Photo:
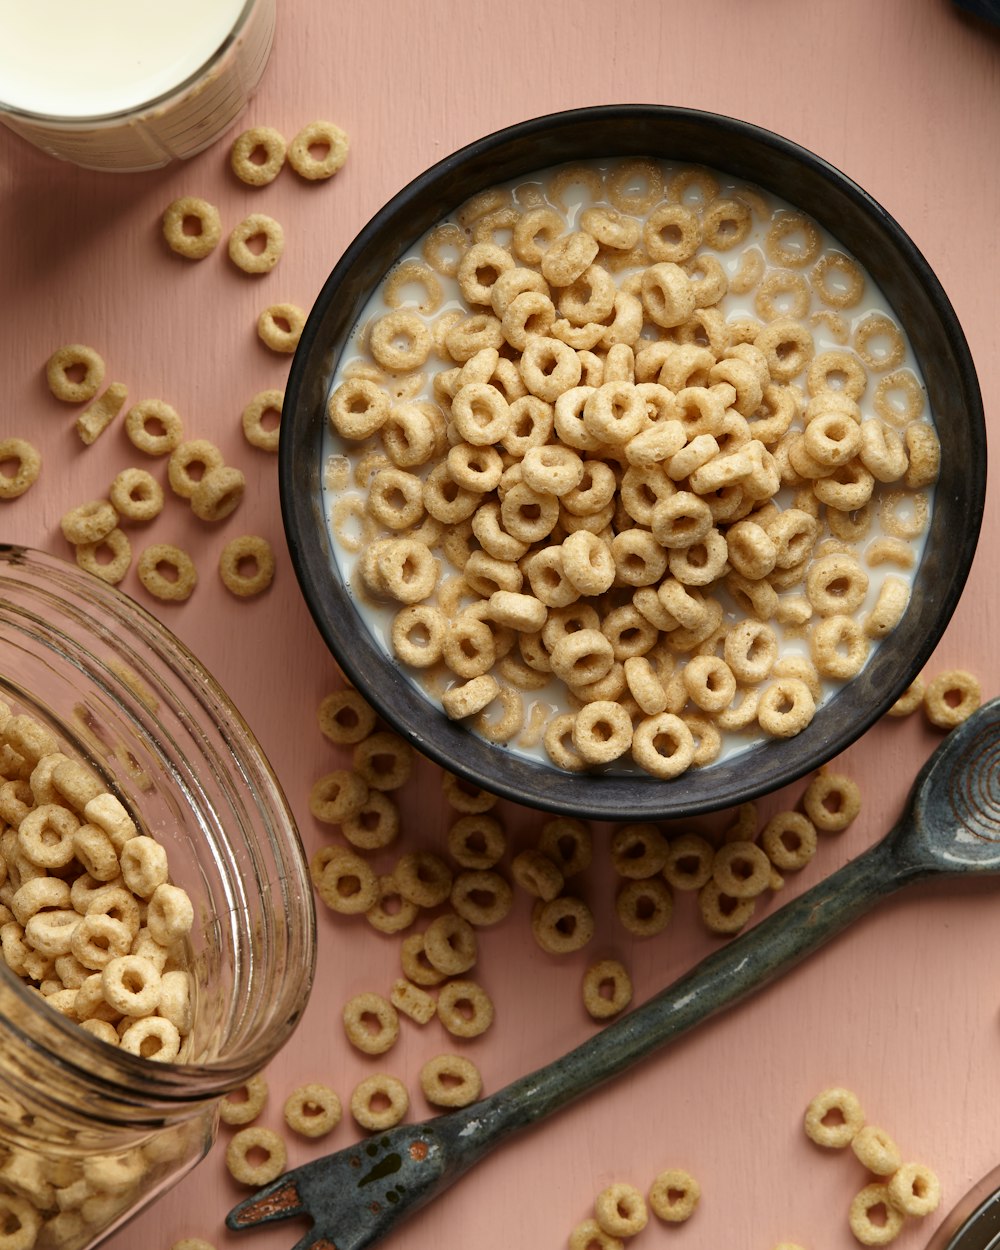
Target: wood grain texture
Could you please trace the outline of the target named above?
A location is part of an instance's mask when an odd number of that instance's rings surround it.
[[[339,680],[300,597],[282,539],[274,459],[242,442],[239,412],[256,390],[283,385],[288,363],[257,343],[253,323],[264,304],[286,300],[308,307],[343,249],[382,203],[433,162],[482,134],[544,112],[596,103],[651,102],[706,108],[764,125],[816,151],[867,189],[904,226],[935,269],[962,320],[979,372],[992,433],[1000,390],[1000,320],[997,316],[997,206],[1000,201],[1000,36],[941,0],[823,0],[792,6],[772,0],[622,0],[618,3],[457,0],[284,0],[271,66],[241,125],[272,124],[289,136],[316,116],[334,119],[352,135],[349,162],[330,184],[306,185],[286,170],[272,186],[255,192],[228,174],[226,140],[187,164],[148,175],[104,176],[56,164],[5,132],[0,135],[0,288],[3,292],[1,435],[24,434],[43,451],[43,480],[17,503],[0,505],[0,538],[70,555],[57,524],[68,505],[102,495],[117,470],[141,460],[116,427],[85,451],[72,431],[73,411],[50,398],[41,372],[49,352],[66,341],[93,342],[134,399],[158,395],[178,407],[189,435],[212,438],[249,479],[243,507],[221,527],[205,527],[175,500],[136,542],[173,541],[195,553],[202,581],[187,605],[157,608],[130,574],[123,587],[160,614],[215,674],[251,723],[283,782],[310,852],[330,836],[307,812],[311,781],[344,760],[315,730],[315,706]],[[735,1009],[484,1164],[392,1240],[413,1250],[560,1246],[612,1179],[647,1187],[659,1169],[683,1165],[701,1179],[703,1203],[689,1226],[669,1230],[652,1221],[638,1244],[766,1250],[782,1239],[825,1250],[851,1250],[847,1205],[867,1179],[851,1154],[821,1152],[804,1139],[800,1118],[811,1095],[829,1084],[848,1084],[905,1153],[938,1169],[948,1207],[999,1159],[992,1094],[1000,1051],[995,950],[1000,904],[992,887],[922,887],[887,904],[758,999]],[[593,1030],[580,1005],[579,978],[591,959],[613,954],[629,964],[641,1000],[714,948],[686,895],[662,938],[632,941],[613,917],[614,883],[602,857],[582,887],[598,918],[598,936],[587,951],[559,962],[542,954],[528,935],[529,904],[522,894],[509,921],[482,936],[479,975],[496,1000],[497,1026],[465,1047],[491,1090],[581,1041]],[[268,1072],[272,1095],[262,1122],[279,1128],[283,1096],[302,1080],[325,1080],[343,1096],[377,1065],[345,1047],[338,1015],[345,998],[363,989],[387,990],[398,969],[395,942],[322,914],[318,983],[302,1027]],[[887,828],[936,736],[916,719],[881,724],[837,762],[863,785],[864,813],[843,836],[824,839],[814,864],[784,886],[787,897],[848,860]],[[168,1246],[184,1235],[263,1250],[291,1247],[300,1228],[233,1236],[222,1229],[223,1213],[243,1195],[224,1172],[222,1143],[192,1175],[107,1243],[111,1250]],[[274,273],[258,280],[235,272],[222,250],[195,265],[167,253],[158,234],[161,209],[179,194],[202,195],[218,205],[227,231],[250,211],[268,212],[284,223],[288,249]],[[1000,666],[990,625],[1000,612],[994,470],[982,544],[963,600],[927,671],[965,665],[978,671],[988,695],[1000,690]],[[238,603],[220,585],[214,568],[223,543],[241,531],[265,534],[279,557],[274,588],[258,602]],[[429,765],[402,792],[406,847],[441,845],[449,816]],[[416,1076],[425,1059],[454,1045],[437,1021],[421,1029],[406,1022],[399,1044],[379,1065],[407,1080],[422,1116]],[[503,803],[501,810],[514,852],[533,843],[542,817]],[[944,1211],[906,1227],[897,1245],[921,1248]],[[763,815],[798,800],[802,783],[761,803]],[[314,1157],[319,1146],[288,1137],[292,1165]],[[352,1140],[347,1122],[327,1140],[331,1149]]]

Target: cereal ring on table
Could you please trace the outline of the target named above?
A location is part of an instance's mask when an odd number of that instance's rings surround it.
[[[131,545],[127,537],[120,528],[115,528],[97,542],[78,544],[75,549],[75,559],[79,567],[112,584],[117,584],[123,579],[131,564]],[[106,560],[99,558],[105,552],[111,557]]]
[[[287,1159],[286,1147],[281,1137],[271,1130],[259,1127],[240,1129],[231,1139],[226,1150],[226,1167],[237,1182],[256,1188],[268,1183],[285,1171]],[[262,1152],[265,1157],[254,1164],[250,1160],[252,1154],[258,1159]]]
[[[341,1102],[335,1091],[321,1083],[307,1083],[297,1088],[287,1097],[283,1106],[284,1121],[290,1129],[308,1138],[318,1138],[332,1131],[340,1122],[342,1115]]]
[[[853,1198],[849,1210],[849,1226],[854,1236],[862,1245],[873,1246],[887,1245],[899,1235],[904,1223],[904,1214],[891,1200],[889,1187],[882,1183],[874,1183],[866,1186]]]
[[[390,1000],[395,1007],[417,1023],[422,1025],[427,1023],[436,1015],[437,1005],[433,996],[426,991],[400,977],[392,985]]]
[[[390,934],[401,932],[410,927],[415,921],[419,912],[418,907],[400,895],[394,878],[391,874],[379,876],[377,883],[377,897],[374,903],[365,913],[365,918],[372,927],[380,932]],[[394,1007],[399,1005],[392,999]]]
[[[418,906],[429,909],[438,906],[448,898],[453,884],[453,874],[446,862],[440,856],[428,851],[409,852],[400,858],[393,871],[401,895]]]
[[[491,999],[484,989],[476,983],[469,980],[453,980],[444,985],[438,994],[438,1016],[448,1032],[455,1036],[466,1038],[478,1037],[492,1025],[494,1018],[494,1007]]]
[[[816,830],[811,820],[804,814],[790,810],[777,813],[768,821],[761,833],[761,845],[772,864],[782,871],[797,871],[806,865],[815,855],[817,844]]]
[[[477,927],[486,927],[500,922],[509,914],[513,901],[513,892],[508,882],[497,872],[490,870],[473,871],[466,870],[456,876],[450,895],[451,906],[461,917]]]
[[[628,932],[639,937],[653,936],[663,931],[669,923],[673,912],[673,898],[670,888],[664,880],[656,877],[644,880],[631,880],[626,882],[617,893],[615,901],[616,912],[620,921]]]
[[[863,1166],[876,1175],[891,1176],[902,1166],[902,1159],[898,1148],[890,1136],[883,1130],[873,1125],[866,1125],[857,1132],[851,1142],[852,1150]]]
[[[528,849],[516,856],[511,865],[511,871],[516,883],[535,897],[548,901],[558,896],[564,885],[564,877],[558,866],[538,849]]]
[[[482,1078],[476,1066],[469,1059],[456,1055],[442,1054],[427,1061],[421,1069],[419,1078],[423,1095],[432,1106],[452,1108],[465,1107],[476,1101],[482,1094]]]
[[[353,1046],[367,1054],[376,1055],[386,1053],[399,1038],[399,1024],[397,1012],[390,1002],[376,993],[367,992],[352,997],[343,1007],[342,1016],[346,1036]]]
[[[593,937],[595,927],[591,909],[580,899],[566,894],[548,901],[538,899],[533,910],[531,924],[532,934],[539,946],[548,953],[558,955],[567,954],[583,948]]]
[[[796,677],[779,677],[761,693],[757,708],[757,722],[761,729],[771,737],[784,738],[793,737],[807,727],[815,713],[815,701],[806,683]]]
[[[161,1016],[148,1016],[134,1020],[120,1035],[120,1048],[124,1051],[157,1062],[174,1062],[179,1054],[181,1042],[179,1031],[172,1022]]]
[[[620,826],[613,835],[610,848],[613,867],[620,877],[637,880],[649,878],[661,872],[666,864],[669,847],[667,840],[653,823],[633,823]]]
[[[160,400],[148,399],[133,405],[127,412],[124,419],[126,434],[133,446],[146,454],[156,456],[167,454],[173,451],[180,445],[183,432],[181,418],[171,406]]]
[[[701,888],[698,894],[699,913],[705,926],[710,932],[722,935],[732,935],[739,932],[751,919],[756,908],[756,898],[736,899],[722,891],[713,879],[709,879]]]
[[[276,265],[284,250],[284,231],[279,222],[264,213],[254,213],[242,220],[230,233],[228,244],[228,253],[231,260],[239,269],[249,274],[262,274],[270,272]],[[261,243],[259,249],[254,245]]]
[[[669,1223],[683,1222],[690,1218],[697,1206],[701,1195],[700,1185],[692,1175],[683,1169],[669,1169],[658,1174],[654,1180],[647,1197],[650,1208],[659,1219]]]
[[[198,481],[190,497],[190,505],[196,516],[203,520],[213,522],[225,519],[239,506],[245,492],[246,480],[243,472],[231,466],[222,465],[207,470]]]
[[[288,302],[270,305],[259,314],[256,325],[257,335],[264,344],[274,352],[292,354],[297,347],[306,319],[306,312],[300,307]]]
[[[198,583],[197,570],[189,555],[179,548],[169,544],[155,544],[142,551],[137,564],[137,572],[140,582],[149,593],[162,601],[181,602],[189,598]]]
[[[753,898],[761,894],[768,888],[771,872],[771,865],[767,854],[750,840],[736,840],[728,842],[717,849],[714,855],[712,871],[714,881],[722,892],[732,898],[740,899]]]
[[[320,778],[313,784],[309,797],[309,808],[314,817],[326,823],[338,824],[361,811],[369,798],[369,786],[355,771],[335,770]]]
[[[284,398],[284,391],[275,389],[270,389],[257,393],[241,413],[241,424],[246,441],[258,449],[270,452],[277,452],[279,444],[281,412]],[[272,423],[265,424],[265,418],[269,418],[269,414],[274,414],[276,418]]]
[[[400,827],[399,810],[389,795],[377,790],[370,790],[360,810],[344,818],[341,823],[341,830],[346,840],[359,849],[368,851],[381,849],[392,844],[398,836]]]
[[[400,959],[402,971],[408,980],[422,987],[431,987],[439,985],[446,977],[431,965],[424,949],[424,933],[415,933],[407,937],[402,941],[400,949]]]
[[[105,361],[94,349],[82,344],[70,344],[57,349],[50,357],[46,364],[46,377],[49,388],[55,398],[68,403],[84,403],[90,400],[97,394],[105,374]]]
[[[981,686],[975,675],[966,670],[957,669],[943,672],[937,675],[927,684],[923,699],[924,709],[928,720],[938,728],[949,730],[966,720],[981,704]]]
[[[590,765],[607,763],[618,758],[629,750],[632,740],[632,723],[628,712],[619,704],[610,700],[596,700],[582,707],[576,715],[572,733],[573,745],[582,758]]]
[[[631,1003],[633,992],[632,981],[625,967],[618,960],[606,959],[592,964],[585,972],[583,980],[583,998],[585,1009],[592,1018],[600,1020],[607,1019],[622,1012]]]
[[[928,1166],[918,1163],[906,1163],[896,1169],[888,1181],[888,1192],[891,1203],[905,1215],[923,1217],[937,1209],[942,1194],[938,1177]]]
[[[117,515],[127,521],[147,522],[155,518],[162,511],[164,500],[163,489],[157,480],[143,469],[128,468],[116,475],[109,490],[109,500]]]
[[[632,754],[634,762],[645,771],[661,779],[669,779],[678,776],[690,767],[694,758],[695,746],[690,729],[677,715],[667,712],[653,716],[645,717],[635,728],[632,738]]]
[[[221,237],[221,220],[217,207],[198,197],[186,196],[172,201],[163,212],[162,221],[163,236],[171,250],[189,260],[200,260],[209,255],[217,245]]]
[[[809,639],[811,656],[818,672],[822,675],[843,681],[855,676],[863,667],[867,658],[870,644],[859,624],[850,617],[842,615],[833,615],[814,626]]]
[[[543,823],[538,840],[538,849],[557,865],[565,878],[570,878],[589,868],[592,857],[592,838],[588,827],[581,821],[572,817],[554,817]]]
[[[218,567],[221,580],[228,590],[239,597],[243,598],[260,594],[269,587],[274,577],[275,565],[273,553],[269,543],[261,536],[243,535],[230,540],[220,554]]]
[[[424,950],[431,965],[446,976],[454,976],[469,971],[476,963],[478,948],[475,931],[469,922],[455,914],[445,914],[433,920],[424,933]]]
[[[269,127],[253,127],[241,133],[233,142],[230,152],[230,166],[234,174],[244,183],[254,186],[262,186],[271,183],[279,174],[284,164],[287,150],[285,139],[276,129]]]
[[[372,790],[387,791],[397,789],[407,781],[412,772],[413,760],[413,750],[409,743],[395,733],[384,731],[370,734],[355,746],[352,759],[354,769]]]
[[[349,137],[340,127],[329,121],[317,120],[308,124],[297,133],[288,146],[287,153],[288,163],[299,176],[310,181],[326,180],[338,172],[346,161],[349,149]]]
[[[442,771],[442,791],[448,803],[453,809],[466,815],[480,815],[490,810],[498,801],[497,796],[447,771]],[[486,835],[484,853],[491,853],[497,844],[501,846],[496,862],[502,857],[505,844],[501,845],[494,837]],[[463,867],[491,868],[494,864],[475,864],[469,863]],[[449,834],[449,850],[457,859],[456,848]],[[478,853],[478,849],[469,844],[465,847],[469,853]]]
[[[168,482],[173,492],[182,498],[191,499],[200,480],[208,471],[224,466],[224,457],[216,445],[205,439],[196,439],[178,443],[172,450],[168,464]]]
[[[925,684],[921,676],[917,676],[903,692],[892,706],[887,710],[887,715],[894,717],[901,717],[910,715],[923,705],[925,694]]]
[[[38,479],[41,468],[41,455],[34,446],[24,439],[14,437],[0,440],[0,500],[12,499],[23,495]],[[10,465],[13,471],[9,474],[3,470],[5,465]]]
[[[624,1250],[624,1242],[603,1230],[594,1218],[587,1218],[580,1223],[571,1231],[568,1243],[569,1250]]]
[[[608,1186],[598,1194],[595,1200],[595,1214],[597,1222],[604,1232],[619,1238],[636,1236],[646,1226],[648,1219],[646,1204],[640,1191],[630,1184],[619,1182]]]
[[[324,697],[317,710],[318,725],[323,735],[336,745],[353,745],[367,737],[376,729],[376,713],[359,692],[352,687],[346,687]]]
[[[378,899],[378,882],[375,872],[366,861],[352,851],[335,847],[324,847],[310,860],[310,875],[321,899],[330,909],[342,914],[358,914],[368,911]]]
[[[663,872],[664,880],[675,890],[698,890],[711,878],[714,853],[713,846],[697,834],[682,834],[670,840]]]
[[[409,1110],[409,1095],[402,1082],[389,1074],[375,1074],[364,1079],[355,1087],[350,1100],[350,1107],[353,1118],[361,1128],[371,1131],[383,1131],[401,1122]]]
[[[849,1145],[865,1123],[865,1116],[857,1096],[851,1091],[842,1087],[830,1087],[811,1099],[805,1114],[804,1127],[807,1136],[818,1145],[828,1148],[840,1149]]]
[[[115,508],[109,500],[95,500],[77,506],[64,513],[60,521],[60,527],[65,538],[72,544],[97,543],[106,538],[117,525],[119,517]]]

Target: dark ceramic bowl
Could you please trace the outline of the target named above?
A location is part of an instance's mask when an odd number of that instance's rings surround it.
[[[812,153],[766,130],[726,117],[681,108],[633,105],[583,109],[538,118],[494,133],[447,157],[400,191],[356,237],[323,287],[306,325],[293,362],[283,408],[279,471],[284,524],[294,566],[314,620],[343,670],[387,722],[430,759],[492,792],[541,809],[601,819],[669,819],[734,805],[792,782],[846,748],[877,720],[921,670],[953,614],[974,554],[984,505],[986,444],[981,397],[972,360],[955,312],[929,265],[899,225],[854,182]],[[824,704],[806,730],[790,740],[764,740],[747,751],[667,782],[636,774],[569,774],[490,744],[449,720],[424,698],[369,634],[340,578],[322,517],[321,451],[327,395],[345,342],[366,300],[386,273],[423,233],[477,191],[566,161],[641,155],[706,165],[755,183],[809,213],[862,262],[889,299],[913,346],[943,443],[941,474],[916,590],[901,624],[875,651],[865,669]]]

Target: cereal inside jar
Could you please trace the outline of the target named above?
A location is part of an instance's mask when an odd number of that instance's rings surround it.
[[[559,167],[476,196],[420,239],[379,286],[359,318],[330,385],[323,450],[325,515],[340,573],[373,637],[443,713],[490,741],[564,769],[643,772],[667,781],[762,741],[794,737],[809,725],[823,701],[858,674],[907,609],[930,515],[940,447],[913,352],[890,305],[869,274],[819,224],[775,196],[716,171],[642,158]]]

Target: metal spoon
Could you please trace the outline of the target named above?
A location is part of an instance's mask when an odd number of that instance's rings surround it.
[[[901,820],[882,841],[709,957],[660,993],[561,1058],[467,1108],[414,1124],[406,1124],[286,1173],[229,1212],[226,1224],[235,1231],[301,1215],[311,1217],[314,1225],[294,1250],[361,1250],[376,1243],[408,1215],[445,1190],[485,1154],[517,1132],[541,1120],[785,972],[899,888],[938,875],[1000,873],[1000,699],[994,699],[951,733],[918,773]]]

